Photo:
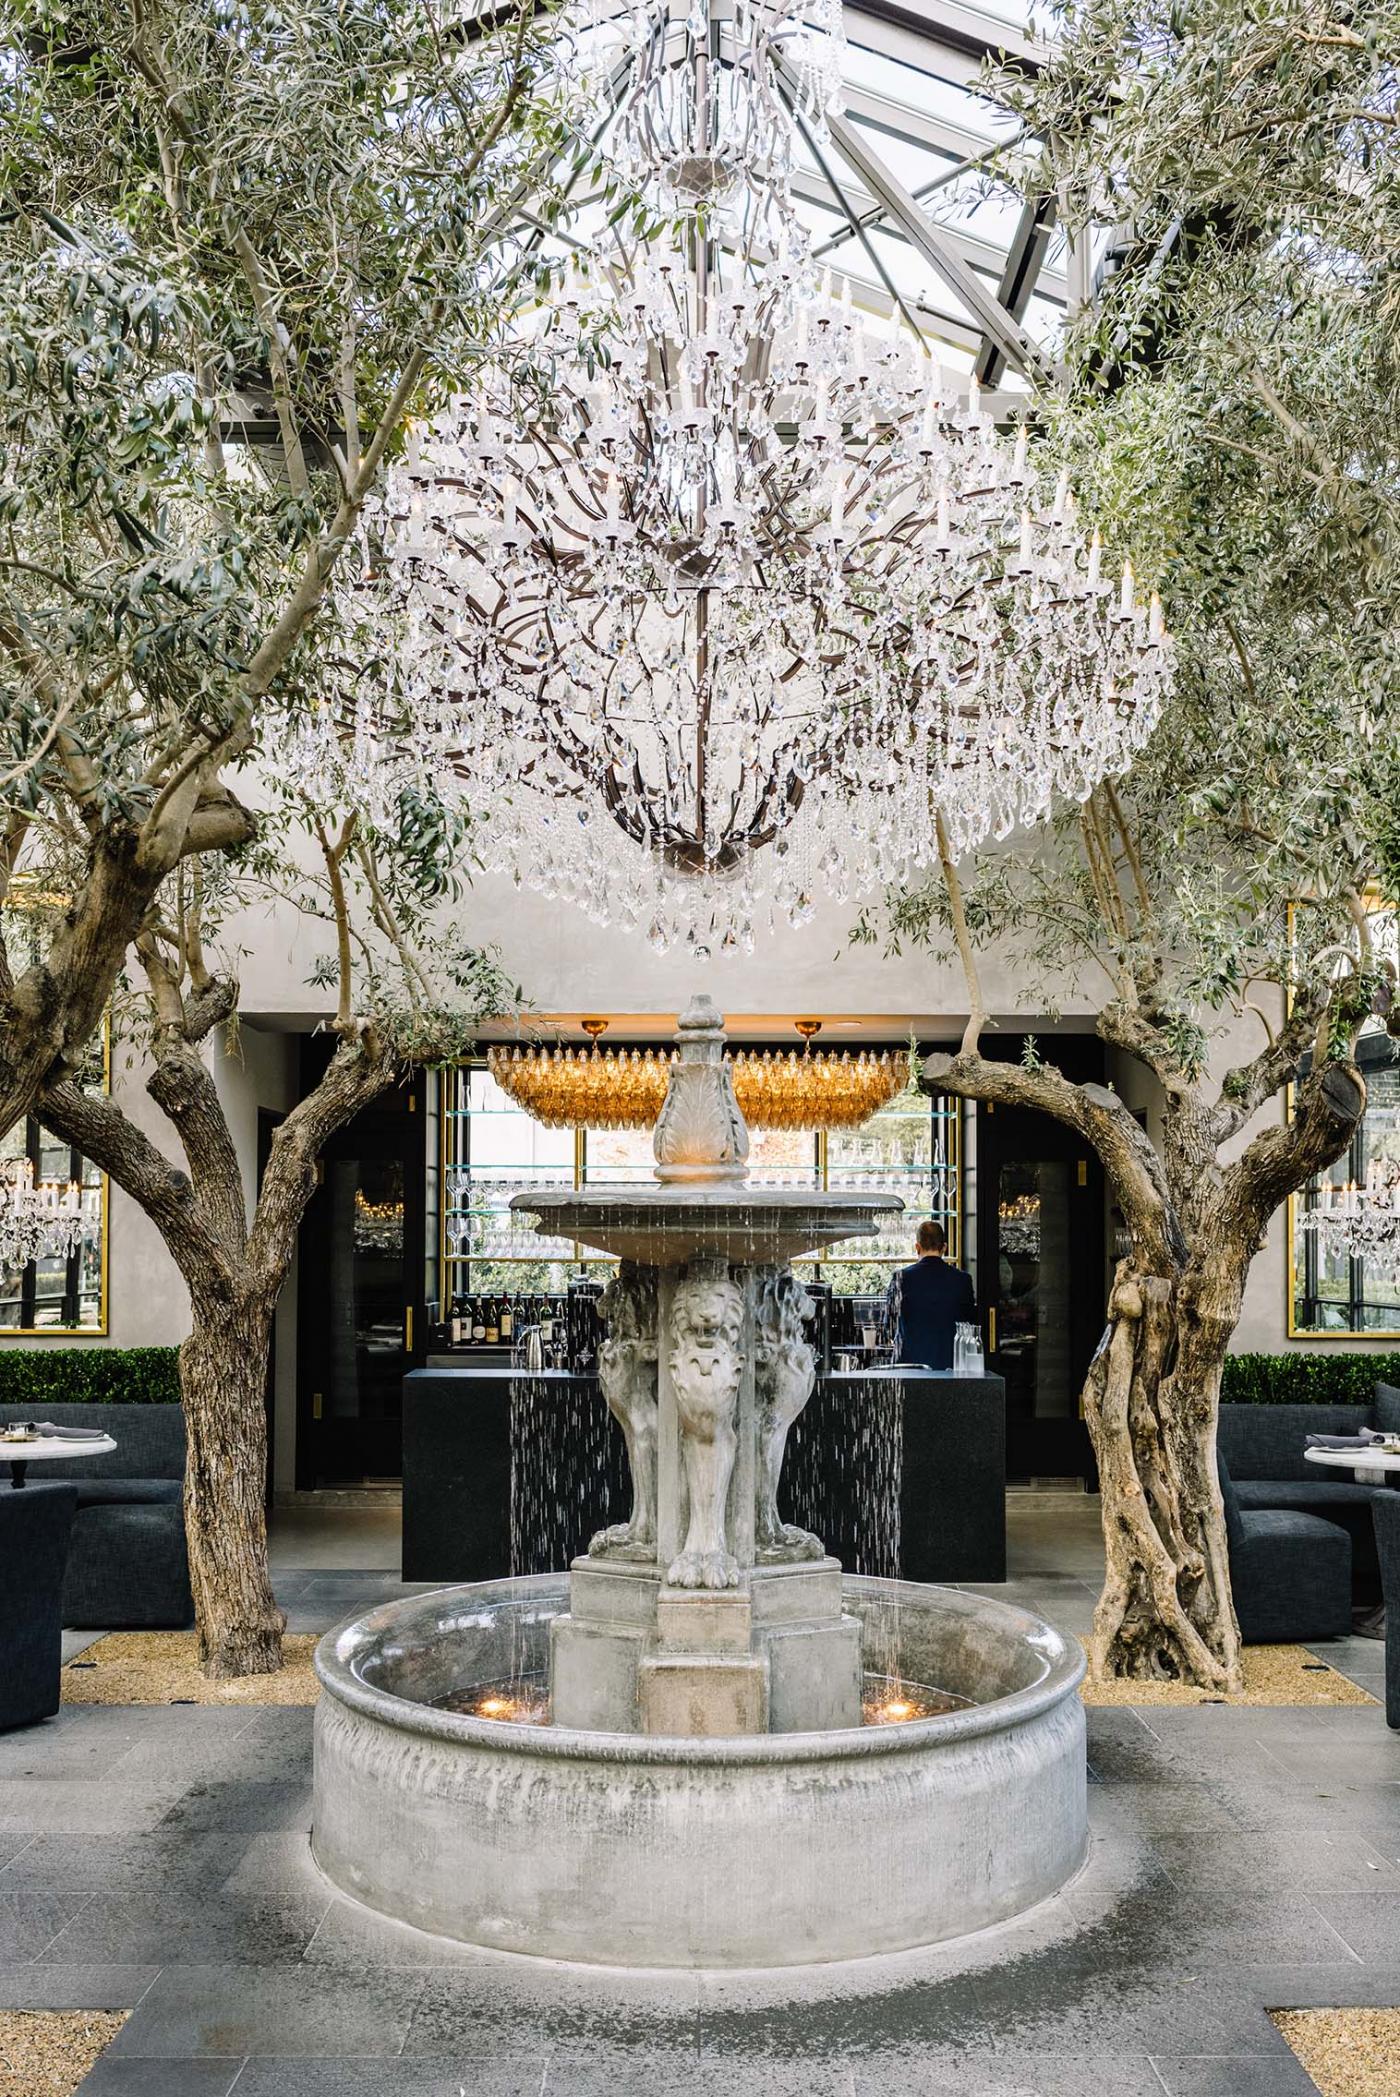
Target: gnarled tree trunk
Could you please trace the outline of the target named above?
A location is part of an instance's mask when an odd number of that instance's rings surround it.
[[[1224,1361],[1240,1314],[1245,1282],[1269,1219],[1286,1196],[1343,1152],[1365,1107],[1365,1084],[1350,1061],[1331,1062],[1302,1081],[1293,1120],[1257,1135],[1237,1158],[1222,1165],[1218,1146],[1241,1131],[1245,1109],[1203,1107],[1181,1083],[1170,1096],[1166,1156],[1160,1155],[1119,1096],[1098,1084],[1072,1084],[1051,1067],[1000,1064],[967,1051],[930,1060],[930,1075],[951,1094],[1048,1112],[1094,1145],[1127,1223],[1133,1250],[1116,1271],[1105,1334],[1085,1382],[1084,1409],[1099,1467],[1107,1573],[1088,1650],[1095,1676],[1182,1680],[1221,1692],[1241,1687],[1240,1640],[1231,1597],[1227,1538],[1214,1450]]]
[[[265,1396],[273,1304],[259,1293],[192,1292],[193,1330],[180,1348],[179,1365],[187,1444],[184,1498],[185,1524],[202,1666],[215,1679],[274,1672],[280,1667],[284,1614],[275,1602],[268,1569],[265,1494],[268,1448]]]
[[[1209,1275],[1190,1260],[1179,1274],[1144,1274],[1131,1258],[1120,1264],[1110,1297],[1108,1329],[1085,1382],[1084,1410],[1099,1467],[1106,1562],[1105,1584],[1096,1612],[1089,1654],[1094,1675],[1185,1680],[1225,1690],[1240,1686],[1240,1642],[1230,1592],[1227,1543],[1214,1454],[1220,1384],[1226,1349],[1237,1318],[1249,1258],[1213,1258]],[[1201,1303],[1210,1302],[1210,1316],[1199,1317]]]

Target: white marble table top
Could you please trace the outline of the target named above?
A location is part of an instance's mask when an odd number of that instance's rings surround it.
[[[1377,1445],[1375,1452],[1358,1450],[1337,1450],[1318,1448],[1305,1449],[1306,1460],[1329,1467],[1347,1468],[1353,1470],[1359,1483],[1376,1482],[1388,1472],[1400,1472],[1400,1452],[1387,1453]]]
[[[0,1462],[23,1462],[104,1455],[115,1451],[117,1444],[109,1435],[97,1439],[86,1438],[79,1440],[55,1437],[35,1437],[23,1440],[0,1437]]]

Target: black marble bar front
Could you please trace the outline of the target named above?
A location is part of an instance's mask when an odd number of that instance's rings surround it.
[[[499,1366],[415,1370],[404,1381],[403,1579],[447,1584],[565,1567],[601,1525],[627,1518],[629,1498],[622,1439],[594,1379],[551,1370],[513,1377]],[[785,1518],[816,1530],[848,1569],[933,1582],[996,1582],[1005,1578],[1005,1389],[999,1376],[959,1377],[918,1369],[825,1376],[792,1431],[780,1503]]]

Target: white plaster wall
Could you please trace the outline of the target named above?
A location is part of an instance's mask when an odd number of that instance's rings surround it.
[[[858,911],[831,907],[805,927],[757,935],[753,954],[715,954],[703,963],[681,949],[656,954],[641,931],[596,925],[577,908],[519,890],[503,876],[480,874],[443,927],[464,942],[499,948],[504,964],[535,1012],[564,1014],[597,1011],[623,1016],[674,1013],[702,981],[723,1011],[738,1016],[802,1014],[878,1015],[943,1038],[961,1029],[967,996],[958,965],[919,953],[887,955],[880,946],[852,946],[848,937]],[[332,1000],[308,982],[314,963],[329,950],[327,931],[288,906],[261,906],[227,927],[226,938],[239,944],[242,1009],[247,1016],[282,1024],[326,1016]],[[984,991],[991,1013],[1006,1024],[1046,1028],[1045,1013],[1026,1009],[1023,991],[1010,970],[992,955],[983,964]],[[1085,1022],[1094,1008],[1084,986],[1066,977],[1052,988],[1055,1007],[1067,1020]]]

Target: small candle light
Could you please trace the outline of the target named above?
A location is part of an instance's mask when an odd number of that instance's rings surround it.
[[[1122,578],[1120,601],[1120,610],[1123,616],[1131,616],[1134,610],[1135,598],[1135,587],[1131,559],[1125,559]]]

